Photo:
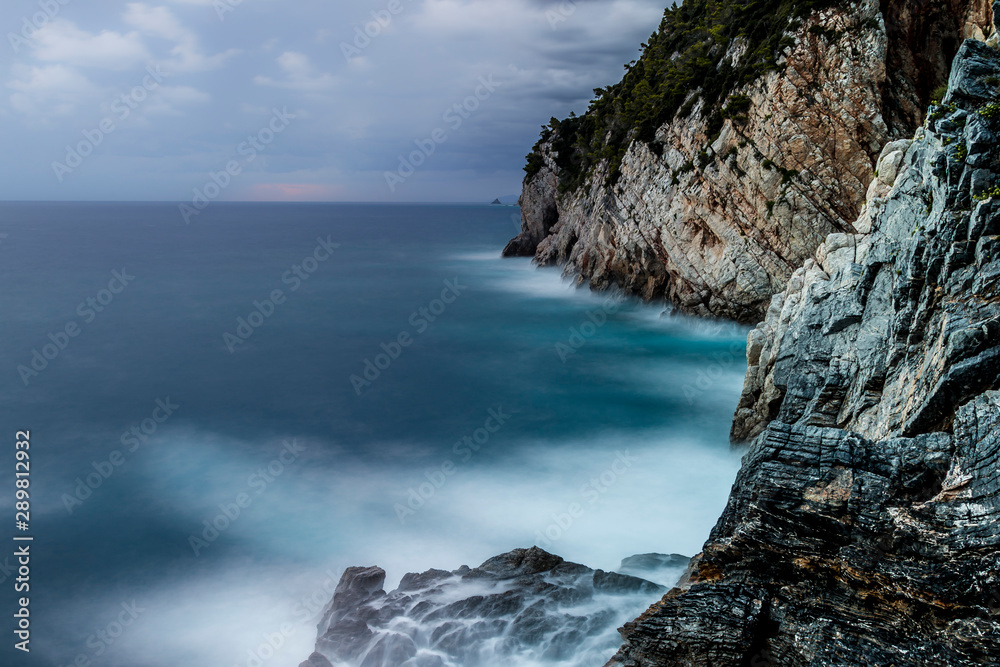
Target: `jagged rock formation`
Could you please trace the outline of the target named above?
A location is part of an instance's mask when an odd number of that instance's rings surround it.
[[[912,135],[934,90],[946,82],[948,66],[963,36],[982,36],[991,29],[990,5],[987,0],[951,0],[945,3],[860,1],[830,4],[786,28],[789,39],[774,70],[732,93],[725,122],[716,132],[711,109],[692,92],[689,109],[659,127],[652,142],[632,141],[622,161],[618,181],[610,185],[608,175],[617,167],[606,160],[594,167],[581,185],[561,194],[560,186],[569,183],[572,159],[558,153],[576,150],[558,130],[537,146],[521,198],[523,232],[505,248],[506,255],[534,255],[539,265],[565,264],[565,271],[598,290],[614,284],[649,299],[665,297],[685,312],[758,322],[772,297],[830,233],[852,233],[879,153],[888,140]],[[711,47],[727,49],[719,65],[736,66],[751,56],[742,37]],[[669,13],[660,32],[682,32],[689,28],[683,15]]]
[[[688,291],[675,271],[683,260],[691,267],[739,265],[734,278],[686,303],[689,310],[737,315],[767,294],[766,319],[748,336],[748,375],[733,427],[733,440],[752,440],[725,512],[677,586],[621,630],[624,643],[608,664],[632,667],[830,667],[854,665],[957,667],[1000,664],[1000,288],[1000,44],[984,4],[948,3],[855,4],[813,16],[788,56],[789,62],[812,62],[814,80],[824,82],[784,121],[755,116],[764,105],[802,95],[789,74],[760,82],[746,125],[789,122],[802,130],[822,123],[808,114],[835,113],[834,126],[853,123],[847,89],[856,84],[846,63],[868,63],[883,86],[902,87],[881,115],[848,135],[801,132],[786,150],[813,160],[809,189],[795,184],[796,177],[765,178],[763,163],[753,179],[786,190],[792,217],[775,216],[768,250],[790,268],[783,292],[771,298],[767,252],[747,251],[761,272],[747,274],[726,245],[708,242],[752,196],[738,188],[722,199],[722,167],[689,176],[687,196],[662,183],[666,164],[699,145],[697,123],[685,135],[680,125],[662,128],[663,158],[639,144],[627,150],[619,183],[595,200],[577,191],[561,201],[539,195],[525,209],[525,232],[509,251],[537,249],[600,270],[586,274],[594,281],[628,278],[630,287],[651,297],[661,289],[681,300]],[[476,568],[408,575],[392,594],[383,592],[385,573],[377,567],[348,569],[319,627],[317,650],[301,667],[411,667],[570,660],[587,665],[602,653],[609,631],[629,606],[661,589],[643,579],[591,570],[535,549],[507,553]],[[936,35],[945,15],[988,41],[965,41],[958,47],[943,103],[935,105],[913,139],[898,138],[870,152],[857,137],[885,138],[916,117],[906,101],[920,98],[938,74],[907,78],[906,67],[934,69],[937,56],[914,48],[887,74],[884,24],[906,35]],[[861,53],[830,43],[819,57],[813,38],[854,29],[853,44],[882,45],[882,70]],[[558,158],[543,146],[537,173],[525,186],[542,192],[558,188]],[[691,218],[673,217],[678,196],[707,227],[696,235],[666,235],[672,223],[690,229]],[[623,561],[623,570],[681,564],[682,559],[648,555]],[[582,207],[600,226],[563,218],[567,205]],[[831,232],[809,249],[801,226]],[[718,141],[740,148],[733,123],[724,126]],[[629,202],[628,216],[609,217],[611,202]],[[867,180],[859,169],[874,155],[875,177]],[[856,24],[856,11],[869,11],[874,23]],[[820,213],[840,219],[824,228]],[[758,251],[766,230],[754,227]],[[796,253],[811,255],[794,268]]]
[[[436,570],[404,576],[398,588],[387,595],[383,589],[386,572],[376,567],[347,569],[320,623],[316,652],[299,667],[325,667],[347,665],[354,667],[468,667],[549,662],[565,665],[599,664],[618,645],[617,626],[643,609],[667,588],[642,579],[574,564],[536,548],[518,550],[490,559],[474,570],[467,567],[451,572]]]
[[[623,629],[624,645],[609,665],[722,667],[876,665],[903,667],[989,665],[1000,661],[1000,292],[1000,51],[977,41],[966,41],[957,55],[944,104],[935,106],[913,141],[892,142],[880,155],[879,172],[853,234],[832,234],[772,301],[766,320],[748,338],[749,373],[733,434],[739,438],[755,435],[726,509],[684,583]]]
[[[757,435],[771,418],[793,423],[808,412],[813,425],[841,427],[873,438],[947,428],[958,404],[982,390],[982,371],[992,369],[1000,355],[989,343],[1000,335],[995,305],[969,298],[993,290],[972,261],[991,257],[991,237],[1000,233],[1000,201],[975,199],[997,185],[996,119],[977,113],[978,107],[996,99],[1000,78],[994,49],[970,40],[956,65],[946,103],[933,108],[929,129],[918,131],[918,142],[896,141],[885,148],[857,229],[868,233],[876,220],[880,228],[873,234],[831,235],[812,259],[795,273],[785,292],[773,297],[766,320],[748,336],[749,372],[733,428],[733,440],[745,440]],[[899,275],[891,276],[888,268],[903,257],[913,261],[894,266]],[[808,350],[797,342],[805,338],[812,343]],[[812,307],[821,300],[825,308]]]

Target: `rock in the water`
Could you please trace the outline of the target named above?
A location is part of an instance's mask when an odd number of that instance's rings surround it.
[[[521,210],[522,230],[520,234],[509,242],[502,253],[504,257],[534,256],[540,242],[548,236],[559,219],[559,211],[553,195],[558,189],[557,167],[551,154],[543,157],[544,165],[538,175],[525,182],[522,194],[518,200]]]
[[[946,105],[932,107],[927,124],[911,143],[888,146],[882,157],[904,151],[895,174],[872,184],[862,217],[871,234],[833,234],[772,301],[766,319],[748,338],[749,370],[733,437],[753,438],[727,507],[686,582],[623,629],[624,645],[609,665],[696,667],[893,665],[899,667],[991,665],[1000,662],[1000,281],[1000,183],[1000,123],[988,106],[998,99],[969,79],[1000,66],[1000,51],[967,41],[958,52]]]
[[[396,591],[387,594],[382,590],[385,574],[380,568],[350,568],[345,572],[319,627],[317,653],[299,667],[325,667],[329,664],[356,667],[484,667],[508,663],[555,662],[566,665],[600,664],[612,654],[618,643],[617,628],[667,590],[661,586],[636,577],[586,568],[536,548],[516,550],[490,559],[477,568],[464,567],[452,572],[437,570],[405,575]]]
[[[649,580],[671,588],[675,585],[684,573],[691,561],[689,557],[676,554],[669,554],[650,553],[631,556],[622,560],[617,572]]]
[[[307,660],[300,663],[299,667],[335,667],[325,657],[318,653],[313,653]]]

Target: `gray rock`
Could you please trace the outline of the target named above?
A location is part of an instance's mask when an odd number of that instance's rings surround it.
[[[380,568],[348,568],[320,625],[316,652],[310,659],[318,667],[325,667],[315,656],[330,662],[361,667],[469,667],[494,665],[513,660],[559,660],[581,665],[604,660],[618,645],[616,628],[665,592],[666,588],[637,577],[586,568],[535,548],[517,550],[489,559],[477,568],[463,567],[453,572],[435,570],[404,576],[398,589],[387,594],[381,589],[385,575]],[[312,667],[308,661],[299,667]]]
[[[749,340],[750,366],[734,429],[735,439],[753,438],[725,511],[683,585],[622,630],[624,645],[610,664],[637,667],[665,665],[730,667],[763,666],[800,667],[871,665],[963,667],[996,663],[1000,652],[1000,293],[1000,223],[996,197],[977,202],[980,170],[994,178],[1000,171],[999,127],[976,120],[980,99],[967,74],[1000,66],[1000,53],[967,43],[958,52],[949,97],[958,107],[940,109],[907,149],[891,191],[873,190],[865,208],[873,231],[853,238],[855,252],[845,258],[843,235],[832,236],[794,275]],[[965,156],[973,145],[990,159],[972,166]],[[964,132],[962,119],[979,124],[973,133]]]
[[[307,660],[300,663],[299,667],[334,667],[325,657],[318,653],[313,653]]]
[[[747,441],[761,432],[770,420],[840,427],[875,438],[898,432],[904,435],[946,427],[961,404],[993,384],[1000,350],[986,338],[968,332],[994,330],[1000,313],[988,296],[994,285],[989,268],[998,221],[996,200],[976,201],[998,183],[998,126],[974,112],[984,100],[968,92],[952,96],[970,109],[938,107],[931,117],[932,131],[921,130],[907,152],[903,168],[893,187],[897,195],[884,200],[876,195],[867,204],[873,227],[871,235],[830,236],[812,259],[799,269],[762,324],[750,336],[749,370],[732,431],[734,441]],[[979,69],[1000,66],[1000,53],[970,40],[963,45],[956,60],[955,72],[974,71],[963,59],[975,60]],[[967,119],[948,132],[941,129],[949,118]],[[858,250],[850,259],[837,256],[845,245]],[[969,90],[964,74],[955,74],[952,83]],[[967,298],[942,300],[941,294],[965,294]],[[860,273],[860,282],[851,277],[852,272]]]
[[[997,89],[995,84],[988,83],[987,78],[1000,76],[1000,65],[997,61],[995,49],[978,40],[966,40],[962,45],[956,59],[956,64],[951,73],[948,93],[944,100],[944,104],[953,104],[959,101],[981,103],[995,98]]]
[[[518,202],[521,208],[522,232],[508,243],[503,252],[503,256],[508,257],[531,256],[535,255],[539,243],[548,236],[559,219],[559,212],[556,200],[558,193],[558,170],[551,151],[551,142],[542,147],[544,165],[539,173],[526,181]]]
[[[669,554],[650,553],[631,556],[622,560],[619,569],[622,573],[655,570],[666,568],[686,568],[691,558],[689,557],[677,554]]]
[[[540,145],[534,158],[545,164],[539,173],[525,179],[522,196],[523,232],[506,247],[505,255],[533,254],[538,265],[561,265],[566,275],[598,291],[616,286],[650,300],[665,299],[686,313],[757,323],[763,318],[772,298],[829,234],[868,231],[858,218],[875,168],[881,182],[892,182],[903,154],[890,153],[879,167],[876,161],[887,142],[910,135],[923,122],[926,102],[932,90],[947,82],[950,63],[942,45],[989,29],[989,8],[979,0],[933,3],[906,0],[891,3],[866,0],[855,3],[832,3],[803,21],[784,50],[782,70],[769,73],[738,92],[751,100],[743,122],[726,121],[718,135],[701,107],[658,128],[655,146],[633,141],[625,155],[617,182],[609,185],[605,178],[611,166],[600,164],[578,189],[560,193],[560,172],[553,155],[554,138]],[[851,36],[841,40],[817,40],[813,28]],[[962,75],[973,95],[984,85]],[[971,60],[968,75],[980,70]]]

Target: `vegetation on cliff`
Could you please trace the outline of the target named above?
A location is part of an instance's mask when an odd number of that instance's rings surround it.
[[[552,119],[528,158],[525,170],[529,178],[539,172],[543,163],[540,145],[551,140],[560,172],[560,189],[565,192],[577,189],[596,165],[607,160],[609,184],[617,181],[623,156],[632,140],[642,141],[660,154],[664,148],[655,141],[656,129],[675,118],[690,116],[699,100],[705,103],[701,113],[708,122],[709,136],[719,131],[726,117],[739,121],[750,105],[749,98],[732,93],[770,71],[780,69],[780,53],[792,41],[790,34],[810,12],[836,4],[835,0],[685,0],[682,4],[667,9],[657,32],[651,36],[639,59],[625,66],[627,71],[621,82],[595,91],[595,98],[584,116],[571,115],[565,120]],[[824,39],[838,39],[840,35],[822,35]],[[732,51],[743,51],[739,58],[732,58]]]

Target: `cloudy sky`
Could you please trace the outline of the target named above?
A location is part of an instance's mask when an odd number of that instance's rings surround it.
[[[190,200],[195,190],[219,184],[219,200],[418,201],[482,201],[519,192],[524,157],[548,117],[584,111],[595,87],[617,81],[661,18],[665,0],[154,0],[145,3],[110,0],[8,0],[0,11],[6,42],[0,50],[0,129],[4,142],[0,200]]]

